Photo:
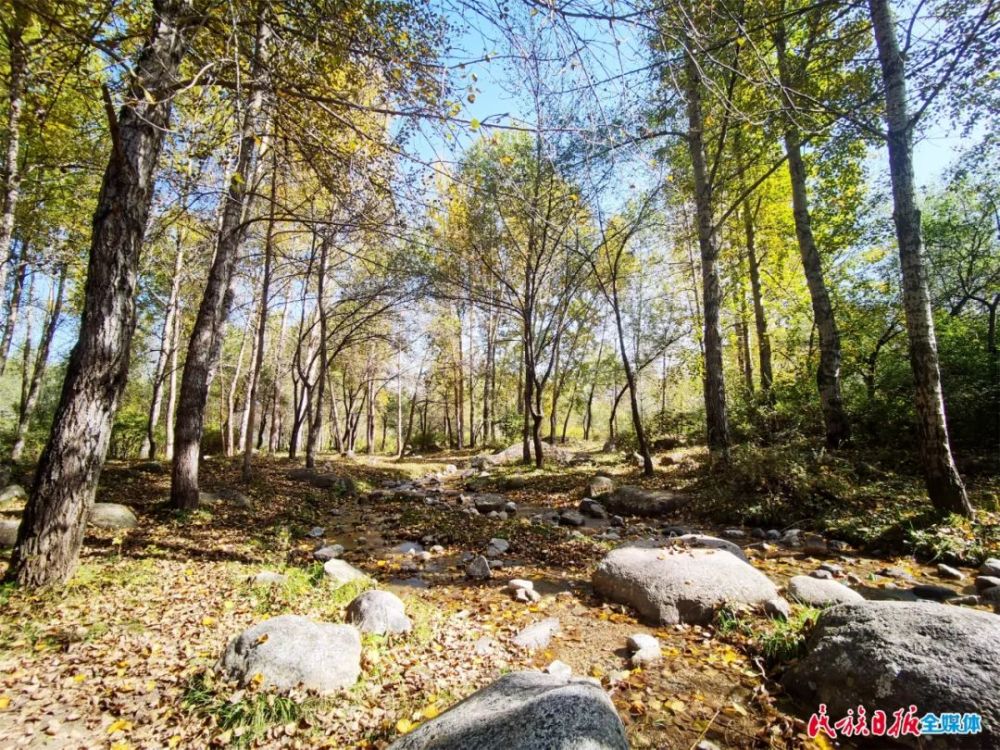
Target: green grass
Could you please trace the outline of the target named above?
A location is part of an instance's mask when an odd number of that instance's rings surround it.
[[[183,695],[182,704],[185,708],[200,715],[213,718],[222,732],[221,740],[235,747],[250,747],[263,738],[272,727],[298,722],[314,710],[309,699],[301,703],[289,697],[266,691],[238,691],[228,696],[219,695],[211,672],[198,672],[190,679]]]

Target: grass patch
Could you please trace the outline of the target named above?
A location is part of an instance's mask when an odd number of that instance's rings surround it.
[[[310,700],[299,702],[289,697],[262,690],[239,690],[227,696],[220,695],[211,672],[197,672],[188,682],[181,703],[187,709],[203,716],[212,718],[221,731],[215,742],[237,747],[251,747],[266,736],[272,727],[296,724],[313,710]]]
[[[714,624],[716,632],[720,637],[732,643],[750,655],[760,657],[768,668],[780,667],[801,656],[807,639],[821,614],[821,609],[796,605],[787,620],[754,618],[744,612],[723,608],[717,612]]]

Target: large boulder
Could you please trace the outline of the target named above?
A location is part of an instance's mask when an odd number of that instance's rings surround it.
[[[837,604],[864,601],[864,597],[860,594],[843,584],[831,579],[821,579],[810,576],[799,575],[792,578],[787,587],[787,593],[790,598],[803,604],[819,607],[824,607]]]
[[[515,443],[507,448],[494,454],[482,454],[472,457],[469,465],[477,469],[484,469],[492,467],[512,465],[521,463],[523,459],[523,449],[521,443]],[[563,464],[569,464],[573,458],[573,454],[565,449],[543,442],[542,447],[543,462]],[[534,456],[534,445],[529,445],[529,452]]]
[[[221,658],[220,667],[229,678],[246,684],[260,675],[263,685],[285,691],[299,686],[322,693],[330,693],[355,684],[360,674],[361,639],[357,629],[351,626],[317,622],[298,615],[282,615],[254,625],[232,640]]]
[[[95,503],[92,507],[88,521],[90,525],[98,528],[118,530],[135,528],[138,524],[137,518],[129,507],[121,504],[113,503]]]
[[[628,746],[622,722],[610,700],[601,687],[592,680],[532,672],[514,672],[504,676],[393,743],[389,750],[558,750],[627,750]]]
[[[664,490],[648,490],[637,486],[625,485],[618,488],[613,492],[602,496],[602,503],[609,513],[621,515],[654,517],[663,515],[683,507],[688,503],[688,496]]]
[[[868,601],[831,607],[821,615],[807,645],[807,653],[783,678],[784,687],[813,711],[818,703],[826,703],[830,717],[843,717],[848,710],[864,704],[870,716],[874,710],[884,710],[890,718],[895,710],[915,705],[922,716],[927,713],[979,713],[982,719],[982,734],[935,736],[931,747],[1000,748],[1000,616],[974,610],[929,602]],[[912,745],[917,738],[907,738]]]
[[[22,502],[27,500],[27,494],[24,488],[18,484],[11,484],[0,490],[0,503],[15,502]]]
[[[774,584],[758,570],[730,553],[715,549],[644,548],[627,546],[611,551],[598,566],[592,579],[595,590],[608,599],[629,605],[638,611],[643,618],[658,624],[694,623],[705,624],[712,620],[717,609],[724,605],[740,608],[753,608],[781,600]]]
[[[388,591],[370,590],[359,595],[347,607],[347,619],[358,627],[361,632],[378,634],[393,633],[405,633],[411,631],[412,623],[405,613],[405,605],[398,597]]]
[[[0,519],[0,548],[6,548],[15,546],[20,521],[13,519]]]
[[[747,563],[748,559],[740,546],[730,541],[705,534],[689,533],[674,537],[668,540],[667,546],[690,548],[708,548],[726,551]]]
[[[607,476],[597,475],[590,480],[588,485],[587,496],[592,499],[598,499],[604,496],[612,494],[615,489],[613,480]]]

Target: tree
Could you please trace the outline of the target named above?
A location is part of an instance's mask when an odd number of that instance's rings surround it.
[[[170,116],[173,92],[183,58],[200,19],[181,0],[156,0],[151,30],[135,64],[124,105],[116,116],[109,102],[108,111],[113,148],[104,176],[93,228],[80,337],[70,357],[53,425],[38,466],[6,578],[30,587],[65,582],[76,566],[85,526],[108,447],[112,423],[126,379],[135,320],[134,290],[140,251],[154,186],[154,173]]]
[[[886,108],[887,140],[894,209],[893,215],[899,251],[902,280],[902,294],[910,351],[910,358],[915,382],[920,454],[929,496],[935,508],[942,512],[952,512],[971,517],[973,512],[952,456],[946,420],[936,341],[921,234],[921,222],[916,200],[913,167],[913,131],[918,118],[908,112],[905,62],[896,37],[895,24],[888,0],[868,0],[883,79]]]

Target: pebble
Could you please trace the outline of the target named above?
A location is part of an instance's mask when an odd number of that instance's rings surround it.
[[[525,579],[511,579],[507,585],[509,590],[514,591],[519,589],[534,590],[533,582]]]
[[[839,564],[828,562],[823,562],[819,567],[820,571],[821,570],[827,571],[834,575],[839,575],[843,573],[843,568]]]
[[[473,558],[466,568],[466,575],[471,578],[481,580],[490,578],[492,574],[490,565],[485,557],[480,555]]]
[[[311,529],[307,532],[307,536],[313,538],[321,538],[325,533],[325,527],[316,526]]]
[[[938,575],[943,578],[957,581],[961,581],[965,579],[965,574],[959,570],[943,563],[939,563],[937,567]]]
[[[549,674],[560,678],[567,679],[571,677],[573,673],[572,668],[567,664],[557,659],[552,661],[545,669],[545,672]]]
[[[809,575],[814,578],[824,580],[831,580],[833,577],[833,573],[826,569],[820,568],[820,569],[812,571]]]
[[[631,660],[633,665],[640,666],[656,663],[662,659],[662,651],[659,640],[650,635],[643,633],[637,633],[630,636],[627,641],[628,648],[632,653]]]

